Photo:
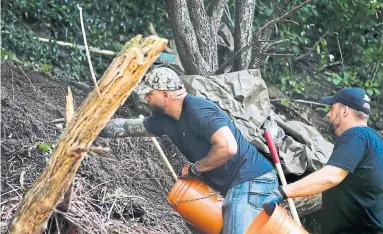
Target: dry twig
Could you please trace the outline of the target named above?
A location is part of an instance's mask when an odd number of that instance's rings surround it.
[[[340,34],[336,33],[337,38],[337,42],[341,58],[342,73],[342,76],[344,76],[344,65],[342,52],[339,40],[339,35]]]
[[[82,12],[82,7],[80,7],[77,3],[77,6],[79,10],[80,14],[80,18],[82,31],[84,41],[84,45],[86,50],[86,54],[88,61],[89,66],[92,78],[93,81],[97,92],[98,96],[101,97],[101,95],[97,82],[93,68],[87,43],[86,35],[84,27]]]

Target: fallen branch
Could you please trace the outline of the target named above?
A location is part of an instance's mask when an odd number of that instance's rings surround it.
[[[292,100],[287,100],[291,102],[302,103],[307,104],[321,106],[321,107],[325,107],[328,106],[322,103],[315,102],[303,100],[297,99],[290,99]],[[269,101],[274,102],[280,102],[286,99],[272,99]]]
[[[54,40],[45,38],[37,37],[33,37],[33,38],[43,42],[46,42],[51,43],[51,42],[55,43],[59,45],[66,46],[83,50],[85,50],[85,47],[82,45],[76,45],[72,43],[61,41]],[[117,56],[118,54],[118,53],[113,51],[100,49],[98,48],[93,47],[89,47],[89,51],[92,52],[106,55],[113,56]]]
[[[48,124],[52,124],[65,123],[65,119],[63,118],[57,118],[59,119],[55,119],[51,121],[45,122]]]
[[[23,170],[20,175],[20,185],[23,191],[25,189],[24,184],[24,176],[26,172],[27,171]]]
[[[139,35],[129,41],[121,52],[118,57],[114,59],[109,67],[104,74],[99,83],[101,98],[97,95],[96,91],[90,93],[74,116],[74,119],[66,126],[66,130],[61,136],[58,143],[53,152],[45,169],[26,194],[9,227],[9,233],[17,234],[20,233],[40,233],[43,227],[57,204],[69,187],[82,160],[87,153],[77,149],[85,149],[90,147],[100,132],[116,111],[125,101],[133,90],[141,80],[148,68],[152,65],[156,58],[165,47],[168,41],[157,37],[149,37],[144,39]]]
[[[310,125],[312,124],[309,119],[308,119],[304,116],[303,116],[301,112],[292,107],[288,105],[285,105],[279,102],[274,102],[274,105],[285,108],[286,109],[292,112],[293,113],[289,113],[294,115],[294,117],[299,117],[301,121],[302,122],[306,124]]]
[[[338,65],[342,64],[341,63],[340,61],[336,61],[328,64],[323,65],[319,70],[322,70],[326,68]]]

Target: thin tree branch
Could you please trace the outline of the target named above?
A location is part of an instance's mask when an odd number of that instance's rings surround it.
[[[372,78],[372,82],[374,80],[376,76],[379,69],[380,63],[381,62],[378,62],[377,67],[374,74]]]
[[[284,2],[280,3],[278,7],[278,11],[273,14],[275,16],[280,13],[285,9],[286,9],[287,6],[290,2],[290,0],[285,0]]]
[[[310,54],[315,48],[324,38],[329,32],[329,30],[327,30],[314,44],[306,53],[297,57],[294,61],[295,62],[299,61],[300,60]]]
[[[220,74],[224,72],[225,67],[231,63],[237,58],[238,58],[241,53],[247,49],[248,49],[254,46],[260,42],[271,42],[272,46],[273,45],[279,44],[290,40],[288,39],[285,39],[277,41],[273,40],[261,40],[255,41],[243,47],[239,50],[220,66],[215,72],[215,74]]]
[[[297,11],[308,4],[312,2],[312,0],[306,0],[301,4],[293,8],[282,15],[274,18],[265,23],[257,32],[254,37],[259,40],[260,39],[269,39],[272,30],[271,30],[274,25],[279,22],[283,20],[293,13],[293,12]],[[257,47],[259,48],[253,47],[252,50],[252,58],[250,63],[250,67],[253,68],[257,67],[260,61],[262,53],[263,53],[268,46],[267,42],[262,44]],[[289,2],[286,0],[285,3]],[[283,8],[282,4],[281,9]]]
[[[296,54],[285,54],[271,53],[261,53],[261,55],[268,56],[296,56]]]
[[[257,36],[257,38],[261,36],[262,32],[271,27],[282,20],[283,20],[289,16],[294,12],[302,8],[308,4],[312,2],[312,0],[306,0],[306,1],[290,10],[282,15],[282,16],[277,17],[267,22],[260,28],[256,34]]]
[[[340,34],[336,33],[337,37],[337,42],[341,58],[342,73],[342,76],[344,76],[344,63],[343,59],[342,52],[339,40],[339,35]]]
[[[297,25],[299,25],[299,23],[295,21],[291,20],[283,20],[286,22],[291,22]]]
[[[220,74],[224,72],[225,67],[233,62],[234,62],[234,60],[240,56],[245,50],[250,48],[254,46],[259,42],[257,41],[254,42],[249,44],[243,47],[239,50],[233,55],[225,62],[215,71],[215,74]]]
[[[270,40],[268,41],[272,43],[269,43],[265,50],[266,51],[267,51],[272,47],[278,44],[279,44],[289,41],[289,39],[281,39],[283,40],[274,41]]]
[[[229,9],[228,4],[226,4],[225,8],[224,12],[225,10],[225,13],[230,25],[229,26],[228,24],[229,28],[234,28],[234,23],[230,14],[230,10]]]
[[[95,88],[99,97],[101,98],[101,94],[98,86],[95,74],[91,60],[91,59],[87,43],[86,35],[83,20],[82,11],[82,7],[81,7],[77,4],[78,9],[80,13],[80,18],[82,33],[83,34],[84,46],[86,50],[86,55],[87,57],[90,70],[91,76],[95,86]]]

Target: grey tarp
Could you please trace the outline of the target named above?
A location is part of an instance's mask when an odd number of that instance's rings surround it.
[[[180,76],[188,92],[196,96],[204,97],[214,102],[227,112],[245,137],[261,151],[268,153],[268,149],[264,141],[262,128],[265,127],[272,132],[279,151],[282,165],[285,172],[300,175],[306,171],[314,171],[320,169],[327,161],[332,151],[333,145],[327,141],[312,127],[297,121],[292,121],[284,122],[272,111],[266,84],[261,77],[260,71],[257,69],[228,73],[215,76],[204,77],[195,75]],[[146,105],[140,99],[141,106]]]

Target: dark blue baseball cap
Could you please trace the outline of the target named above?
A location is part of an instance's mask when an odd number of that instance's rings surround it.
[[[360,88],[352,87],[350,88],[344,88],[339,91],[333,96],[329,96],[323,97],[321,98],[321,102],[328,105],[331,105],[339,102],[356,110],[364,112],[365,114],[369,114],[370,112],[370,100],[368,96],[364,90]]]

